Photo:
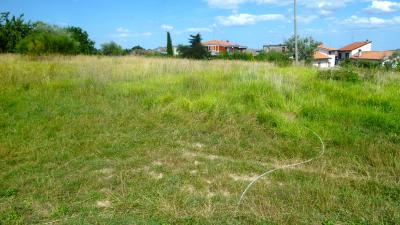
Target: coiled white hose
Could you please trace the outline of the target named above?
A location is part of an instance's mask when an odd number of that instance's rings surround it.
[[[293,164],[287,165],[285,165],[281,167],[270,170],[260,175],[251,182],[246,188],[241,195],[241,196],[237,204],[235,215],[236,215],[242,202],[242,201],[246,194],[253,185],[260,179],[269,174],[279,170],[283,170],[289,168],[294,167],[305,164],[309,163],[321,157],[325,154],[325,144],[319,134],[307,127],[305,127],[306,129],[310,131],[320,140],[321,146],[321,150],[320,154],[315,157],[305,161]]]

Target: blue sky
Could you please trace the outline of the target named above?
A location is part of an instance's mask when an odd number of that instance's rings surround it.
[[[166,29],[171,32],[174,44],[186,44],[189,35],[200,32],[205,40],[215,39],[228,40],[254,48],[261,48],[263,44],[275,44],[280,43],[291,36],[293,31],[293,15],[292,0],[111,0],[0,0],[0,11],[8,11],[14,14],[25,13],[25,18],[34,21],[42,21],[62,26],[72,25],[81,27],[86,30],[98,46],[102,43],[113,40],[125,47],[131,47],[138,44],[146,48],[153,48],[165,45],[166,40],[165,33]],[[374,50],[400,49],[400,0],[298,0],[299,8],[299,31],[302,36],[311,36],[331,47],[341,47],[349,42],[356,41],[372,40]]]

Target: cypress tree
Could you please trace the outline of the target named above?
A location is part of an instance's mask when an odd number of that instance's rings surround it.
[[[173,53],[173,49],[171,37],[169,32],[167,32],[167,54],[168,56],[172,56],[174,55]]]

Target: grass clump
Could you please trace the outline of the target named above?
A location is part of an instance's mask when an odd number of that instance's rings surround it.
[[[282,122],[280,118],[276,115],[270,112],[261,112],[257,114],[257,120],[260,124],[265,125],[268,127],[275,128],[279,126]]]
[[[342,67],[338,69],[336,69],[322,70],[318,71],[318,77],[321,79],[331,80],[342,81],[353,82],[357,82],[361,80],[360,77],[359,73],[354,69],[350,67]]]
[[[279,66],[283,67],[288,66],[292,64],[292,61],[288,55],[284,53],[273,51],[269,52],[261,52],[254,58],[258,61],[265,61],[269,62],[274,63]]]

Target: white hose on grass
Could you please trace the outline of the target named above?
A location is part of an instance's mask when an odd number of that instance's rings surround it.
[[[311,162],[321,157],[325,154],[325,144],[321,137],[314,131],[307,127],[304,127],[313,133],[320,141],[321,145],[321,150],[320,154],[315,157],[305,161],[293,164],[287,165],[277,168],[270,170],[260,175],[251,182],[246,188],[241,195],[241,196],[237,204],[235,215],[236,215],[242,202],[242,201],[246,194],[253,185],[260,179],[269,174],[279,170],[283,170],[288,168],[295,167],[297,166],[306,164]]]

